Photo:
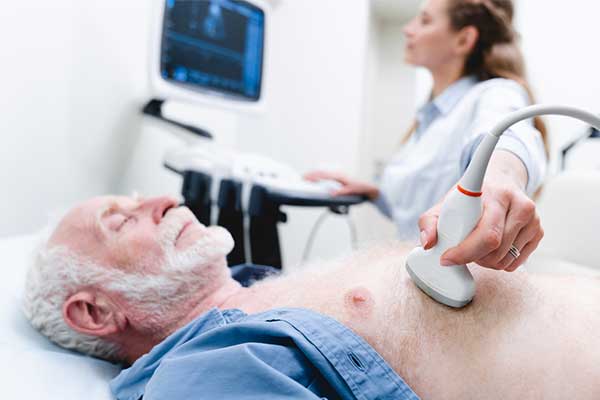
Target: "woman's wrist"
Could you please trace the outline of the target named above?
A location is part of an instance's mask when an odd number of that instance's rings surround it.
[[[516,188],[525,191],[528,181],[527,169],[519,157],[508,151],[498,150],[494,152],[490,161],[484,182],[484,187],[488,184],[501,185]]]

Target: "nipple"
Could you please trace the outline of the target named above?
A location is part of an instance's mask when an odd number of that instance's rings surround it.
[[[367,289],[363,287],[357,287],[348,291],[345,295],[344,303],[349,310],[353,313],[358,313],[362,315],[370,314],[372,310],[374,305],[374,301],[371,292]]]

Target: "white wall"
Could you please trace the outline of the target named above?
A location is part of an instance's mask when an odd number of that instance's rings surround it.
[[[365,110],[366,114],[365,127],[361,141],[361,152],[360,167],[356,174],[359,178],[373,182],[381,172],[383,166],[398,149],[401,139],[410,127],[415,116],[415,71],[404,63],[404,40],[402,29],[405,16],[397,15],[398,21],[382,17],[382,11],[373,13],[371,23],[368,60],[366,102]],[[387,240],[397,237],[397,233],[394,224],[384,217],[371,205],[364,205],[354,211],[358,223],[360,240],[367,242]]]
[[[380,21],[394,23],[392,24],[402,23],[412,17],[423,2],[422,0],[404,0],[400,1],[396,0],[371,0],[375,17]]]
[[[598,46],[597,19],[600,14],[600,3],[594,1],[572,0],[567,3],[556,0],[519,0],[517,4],[517,26],[522,35],[524,52],[528,63],[529,76],[540,103],[557,103],[581,107],[600,114],[600,83],[598,67],[600,63],[600,54],[597,50]],[[563,117],[546,117],[549,126],[554,150],[560,147],[574,135],[580,134],[584,128],[582,123]]]
[[[94,194],[111,191],[127,155],[128,145],[137,131],[138,120],[136,109],[144,96],[145,80],[147,9],[145,0],[116,1],[66,0],[52,1],[30,0],[25,2],[3,2],[0,17],[0,44],[3,62],[0,68],[0,99],[2,143],[0,147],[0,181],[2,185],[0,235],[29,232],[43,224],[48,211]]]

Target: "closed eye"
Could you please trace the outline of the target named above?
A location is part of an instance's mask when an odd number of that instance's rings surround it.
[[[110,230],[118,232],[127,224],[131,222],[135,218],[132,216],[127,216],[121,213],[115,213],[106,217],[106,225]]]
[[[426,25],[431,22],[431,17],[427,12],[423,11],[420,15],[420,20],[421,24]]]
[[[125,216],[121,223],[120,224],[117,229],[117,231],[119,231],[127,224],[135,221],[134,217],[132,216]]]
[[[123,218],[121,223],[118,226],[116,230],[119,231],[120,231],[123,226],[128,222],[130,218],[128,217],[124,217],[126,218]]]

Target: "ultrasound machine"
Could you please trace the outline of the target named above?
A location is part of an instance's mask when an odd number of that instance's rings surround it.
[[[263,91],[266,51],[266,31],[269,19],[270,3],[257,0],[201,0],[191,1],[167,0],[161,2],[157,18],[157,26],[151,61],[151,85],[154,97],[143,106],[143,114],[183,130],[196,137],[195,144],[166,151],[163,162],[164,167],[182,176],[182,193],[185,205],[191,209],[199,220],[206,225],[218,224],[228,229],[234,238],[235,247],[228,257],[228,265],[245,264],[257,264],[281,268],[282,260],[277,225],[288,220],[280,206],[325,207],[338,214],[347,214],[350,206],[366,201],[362,196],[330,196],[331,190],[336,188],[336,182],[327,181],[315,183],[305,181],[289,166],[258,154],[245,153],[218,143],[212,138],[218,133],[189,123],[165,116],[164,107],[171,100],[223,108],[236,112],[262,113],[266,106]]]

